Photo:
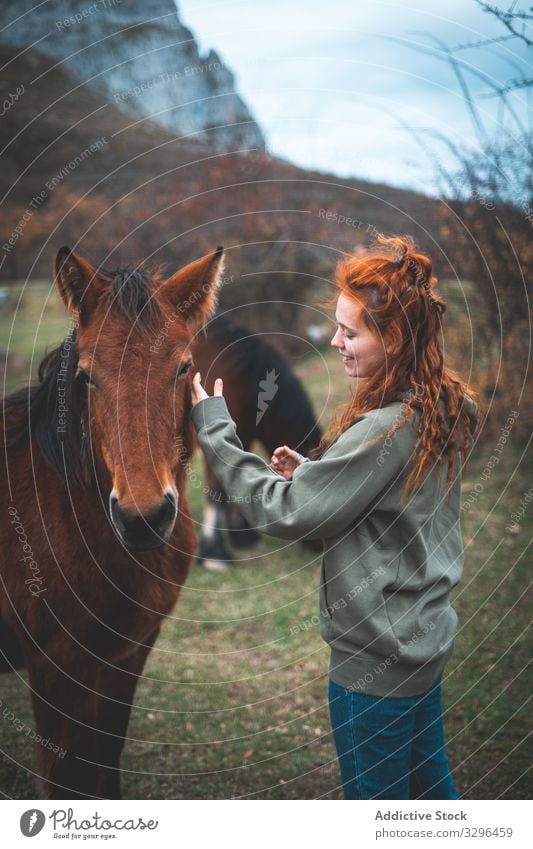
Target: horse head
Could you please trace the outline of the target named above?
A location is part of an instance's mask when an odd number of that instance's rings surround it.
[[[105,271],[96,267],[64,246],[56,257],[55,280],[61,297],[75,323],[74,366],[71,379],[84,397],[91,460],[98,479],[107,481],[110,519],[122,542],[130,548],[148,549],[157,547],[168,541],[176,521],[180,496],[177,483],[184,478],[178,471],[192,453],[194,435],[189,419],[194,368],[191,347],[198,332],[215,312],[224,258],[222,247],[180,269],[169,278],[139,270]]]

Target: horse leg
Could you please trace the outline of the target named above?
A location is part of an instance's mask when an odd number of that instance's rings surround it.
[[[82,656],[69,659],[68,670],[59,669],[42,653],[28,661],[29,679],[38,737],[36,744],[37,771],[45,798],[97,798],[98,768],[93,762],[97,740],[95,732],[95,723],[97,715],[97,696],[95,689],[98,680],[96,664]]]
[[[124,744],[136,687],[147,657],[155,640],[159,634],[159,625],[144,645],[140,645],[127,657],[119,661],[113,666],[103,667],[99,677],[99,691],[97,721],[99,736],[99,774],[98,795],[103,798],[121,799],[120,776],[120,758]]]

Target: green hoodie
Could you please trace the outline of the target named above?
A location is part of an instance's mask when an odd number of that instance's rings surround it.
[[[414,454],[419,411],[388,439],[383,438],[369,446],[368,441],[387,432],[404,413],[404,405],[399,401],[366,413],[340,435],[318,460],[306,462],[297,467],[290,482],[274,472],[260,456],[244,451],[223,396],[210,396],[195,404],[191,416],[198,433],[198,441],[215,476],[229,497],[235,498],[245,519],[258,530],[276,537],[291,540],[323,539],[320,589],[320,632],[331,648],[330,677],[336,683],[352,691],[381,696],[412,696],[426,691],[436,681],[452,654],[458,618],[448,596],[462,576],[464,555],[460,518],[461,451],[457,455],[450,501],[445,498],[446,464],[433,466],[415,496],[402,502],[400,497]],[[467,407],[475,422],[475,403],[467,397]]]

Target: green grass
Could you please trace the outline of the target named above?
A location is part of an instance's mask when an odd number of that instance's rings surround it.
[[[123,790],[125,798],[227,798],[244,797],[268,799],[341,798],[338,772],[329,725],[327,702],[328,650],[314,625],[291,633],[291,627],[317,615],[319,555],[294,543],[264,537],[259,551],[249,552],[223,576],[194,568],[172,618],[167,620],[138,688],[123,759]],[[511,438],[483,491],[463,515],[463,533],[467,544],[463,579],[453,594],[460,623],[454,655],[445,672],[443,696],[449,757],[459,790],[467,799],[530,798],[532,786],[526,742],[530,722],[527,630],[530,619],[524,591],[528,587],[531,558],[527,551],[531,518],[526,512],[517,534],[504,529],[530,483],[531,459],[521,457],[523,448]],[[25,736],[0,715],[0,786],[9,798],[34,798],[32,750]],[[326,352],[327,375],[318,357],[303,358],[296,366],[311,395],[316,410],[330,409],[343,398],[345,387],[336,354]],[[33,723],[24,676],[3,676],[1,701],[32,729]],[[465,500],[476,485],[495,446],[479,446],[463,483]],[[201,518],[200,489],[189,490],[194,519]],[[201,477],[203,468],[197,456],[194,470]]]
[[[9,300],[0,305],[0,346],[7,355],[8,363],[5,378],[5,390],[7,394],[27,382],[29,378],[35,379],[39,363],[46,349],[55,346],[67,335],[70,323],[68,314],[63,306],[55,289],[49,281],[35,281],[29,284],[18,283],[9,287]]]

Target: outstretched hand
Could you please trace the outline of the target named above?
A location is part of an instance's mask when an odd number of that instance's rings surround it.
[[[275,449],[271,459],[271,468],[276,472],[288,480],[292,479],[293,471],[304,461],[299,453],[285,445]]]
[[[200,372],[196,372],[192,385],[192,403],[193,407],[200,401],[206,398],[210,397],[201,384],[201,376]],[[213,397],[223,395],[223,382],[221,378],[216,378],[214,385],[214,390]]]

